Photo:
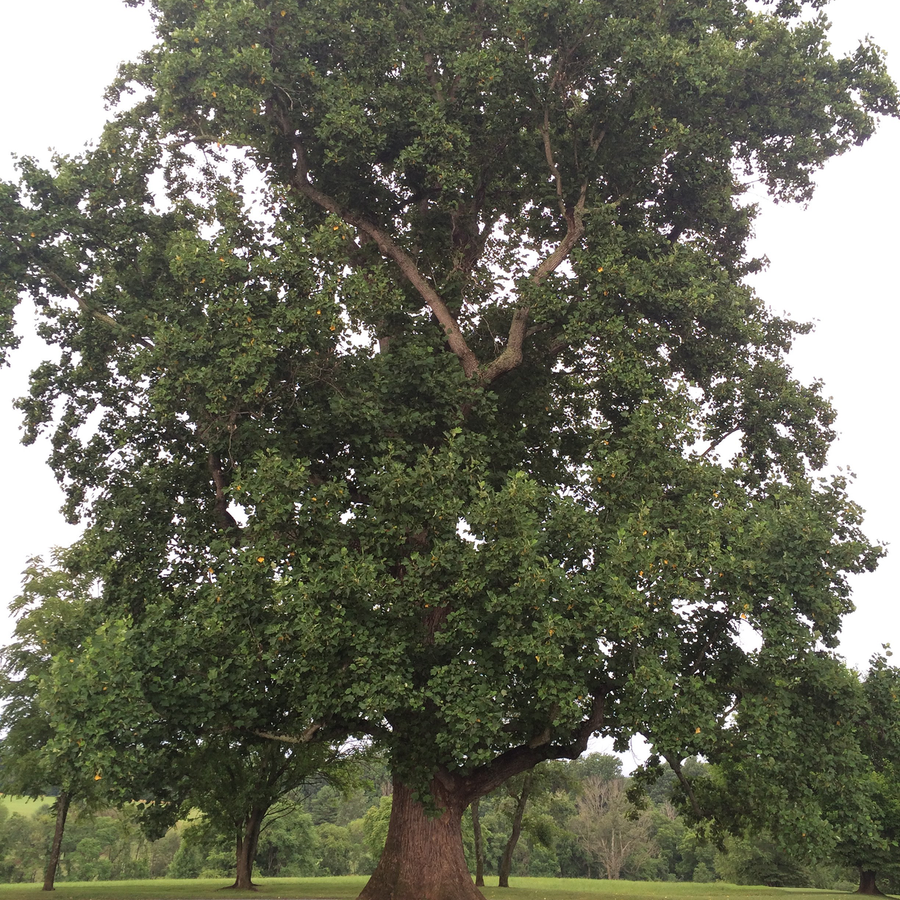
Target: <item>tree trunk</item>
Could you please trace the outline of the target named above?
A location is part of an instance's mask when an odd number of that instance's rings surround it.
[[[61,844],[64,832],[66,820],[70,804],[70,794],[65,790],[61,790],[57,800],[57,814],[54,835],[50,854],[47,864],[42,890],[47,891],[55,890],[54,884],[61,853]]]
[[[255,890],[256,886],[252,881],[252,870],[258,844],[261,826],[267,809],[254,807],[244,824],[243,832],[236,838],[236,880],[230,888],[244,890]]]
[[[430,818],[422,804],[415,800],[407,787],[395,779],[388,833],[384,849],[376,869],[360,895],[358,900],[485,900],[473,883],[465,859],[462,837],[462,816],[468,801],[450,781],[433,781],[432,791],[441,813]]]
[[[513,854],[521,833],[522,821],[533,781],[533,772],[529,771],[525,776],[521,793],[518,799],[513,820],[512,830],[500,863],[499,872],[499,887],[509,887],[508,881],[511,868]]]
[[[470,809],[472,817],[476,864],[475,879],[475,887],[484,887],[484,851],[483,838],[480,821],[479,808],[479,800],[475,799],[471,804]]]
[[[885,896],[878,888],[876,884],[876,872],[872,870],[867,870],[859,868],[859,886],[856,893],[874,896]]]

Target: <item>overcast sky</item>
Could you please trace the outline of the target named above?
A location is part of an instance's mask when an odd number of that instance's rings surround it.
[[[774,310],[817,323],[815,333],[802,339],[793,355],[795,371],[803,380],[822,379],[838,410],[839,439],[832,452],[832,465],[848,467],[858,475],[851,495],[867,512],[867,534],[896,547],[876,572],[855,581],[856,612],[845,622],[841,650],[851,664],[862,668],[885,641],[900,645],[900,610],[896,599],[900,574],[900,543],[897,380],[900,292],[897,270],[900,253],[900,123],[889,121],[869,143],[830,163],[819,177],[817,194],[808,207],[763,205],[754,250],[770,259],[769,269],[755,280],[757,289]],[[148,15],[112,0],[43,0],[38,8],[8,1],[0,3],[0,32],[6,36],[0,69],[0,178],[12,178],[11,152],[47,159],[49,147],[71,154],[98,135],[106,115],[101,97],[119,62],[133,57],[153,41]],[[19,443],[19,417],[10,404],[27,389],[27,371],[40,356],[36,341],[26,341],[9,368],[0,369],[0,458],[4,480],[3,552],[0,556],[0,643],[11,628],[2,606],[17,593],[27,558],[72,540],[78,533],[58,515],[62,495],[45,464],[46,446],[22,447]],[[829,11],[834,49],[844,52],[869,33],[887,52],[896,78],[900,78],[900,3],[895,0],[832,0]]]

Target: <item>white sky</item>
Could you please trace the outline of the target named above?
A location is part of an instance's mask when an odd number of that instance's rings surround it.
[[[820,176],[818,193],[807,208],[766,205],[757,227],[756,253],[767,255],[772,265],[755,283],[770,306],[801,320],[817,320],[817,331],[801,341],[793,356],[796,373],[804,380],[822,378],[838,409],[840,438],[832,453],[833,465],[848,466],[859,476],[851,494],[867,512],[867,534],[900,548],[899,496],[895,456],[900,429],[896,398],[900,296],[897,262],[900,255],[900,176],[900,123],[890,120],[868,144],[829,164]],[[11,152],[47,159],[49,147],[72,154],[98,135],[105,118],[102,96],[120,61],[132,58],[153,40],[146,11],[126,8],[117,0],[44,0],[39,7],[0,0],[0,31],[5,37],[0,63],[0,178],[12,178]],[[0,643],[5,641],[11,627],[2,606],[17,593],[27,558],[73,540],[77,533],[58,514],[62,494],[44,463],[47,446],[22,447],[18,442],[19,415],[11,409],[12,399],[26,392],[27,371],[38,357],[38,341],[26,341],[10,368],[0,369],[0,452],[6,497],[0,570]],[[856,611],[845,623],[841,651],[850,663],[862,668],[885,641],[900,644],[900,607],[896,601],[900,570],[900,549],[887,557],[876,573],[857,579],[855,590]],[[838,52],[850,49],[868,33],[888,52],[895,77],[900,79],[900,4],[895,0],[831,0],[832,40]]]

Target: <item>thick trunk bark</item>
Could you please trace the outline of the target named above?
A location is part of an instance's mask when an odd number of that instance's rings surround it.
[[[61,790],[57,800],[57,814],[54,835],[50,854],[47,864],[42,890],[47,891],[55,890],[54,884],[61,853],[61,844],[70,803],[70,796],[67,791]]]
[[[484,887],[484,848],[479,811],[479,800],[475,799],[470,806],[472,818],[476,865],[475,878],[475,887]]]
[[[384,851],[372,877],[360,895],[359,900],[485,900],[473,883],[467,867],[463,847],[461,821],[463,812],[474,800],[487,794],[514,776],[530,770],[538,763],[551,758],[576,758],[586,750],[590,736],[601,729],[604,717],[606,695],[601,693],[593,698],[590,714],[571,735],[567,744],[553,744],[549,724],[546,738],[543,733],[525,744],[511,748],[466,776],[455,776],[441,769],[432,781],[431,790],[440,815],[429,817],[422,805],[413,799],[409,789],[395,777],[390,823]],[[432,619],[428,627],[437,629],[437,619]]]
[[[866,870],[859,868],[859,886],[856,893],[874,896],[885,896],[878,888],[876,884],[876,872],[872,870]]]
[[[485,900],[473,883],[465,859],[462,837],[462,815],[468,802],[460,789],[434,780],[432,790],[441,813],[435,817],[429,817],[421,803],[415,800],[407,787],[395,779],[389,828],[383,854],[370,880],[360,895],[359,900]]]
[[[243,832],[236,838],[236,879],[231,888],[243,890],[255,890],[256,886],[252,881],[252,870],[258,844],[261,826],[266,810],[259,808],[254,808],[245,822]]]
[[[512,825],[512,830],[500,863],[499,872],[499,887],[509,887],[509,878],[514,851],[521,833],[522,822],[533,780],[533,772],[529,771],[524,780],[522,790],[517,802]]]

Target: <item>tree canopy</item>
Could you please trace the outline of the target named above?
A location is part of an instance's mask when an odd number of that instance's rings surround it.
[[[820,650],[794,656],[754,672],[755,686],[745,685],[735,715],[719,722],[706,743],[709,765],[691,773],[682,770],[672,799],[687,812],[687,821],[722,838],[723,834],[764,835],[791,864],[838,860],[859,870],[859,893],[879,894],[875,876],[896,877],[896,847],[900,809],[894,775],[900,730],[898,669],[889,665],[885,655],[873,656],[868,673],[861,675],[834,655]],[[635,795],[664,773],[663,784],[672,781],[657,757],[650,760],[636,778]]]
[[[866,43],[841,60],[830,55],[821,1],[582,0],[388,4],[357,0],[150,0],[159,43],[123,71],[109,93],[116,110],[95,148],[45,169],[23,158],[20,183],[0,185],[0,287],[8,313],[26,295],[41,311],[40,332],[56,352],[33,373],[31,395],[21,401],[29,438],[49,429],[68,514],[87,523],[72,566],[97,578],[102,623],[77,659],[54,662],[62,694],[81,692],[72,723],[86,749],[115,767],[115,747],[215,732],[303,742],[365,737],[389,752],[396,785],[387,847],[365,897],[470,897],[458,823],[467,804],[545,758],[578,756],[593,733],[625,741],[640,732],[675,761],[704,751],[716,724],[783,668],[821,644],[832,646],[850,601],[847,576],[873,567],[881,550],[866,539],[842,478],[817,478],[833,436],[833,413],[818,384],[799,385],[784,358],[803,326],[773,315],[745,282],[754,206],[742,196],[754,180],[780,200],[806,200],[821,164],[872,134],[877,114],[897,114],[897,94],[875,46]],[[763,649],[747,650],[739,635],[751,628]]]

